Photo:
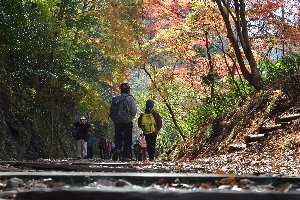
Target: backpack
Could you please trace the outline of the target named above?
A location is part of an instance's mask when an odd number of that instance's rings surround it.
[[[144,134],[147,134],[154,133],[156,129],[156,123],[154,117],[152,113],[144,113],[143,115],[142,113],[141,123],[141,127]]]
[[[126,123],[132,120],[131,119],[129,104],[126,100],[127,97],[133,95],[125,95],[120,94],[118,95],[113,97],[110,109],[110,117],[114,123]]]

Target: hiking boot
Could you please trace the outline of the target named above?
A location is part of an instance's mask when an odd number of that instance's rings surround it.
[[[112,159],[114,161],[118,161],[119,156],[120,152],[120,150],[118,149],[116,149],[113,154]]]

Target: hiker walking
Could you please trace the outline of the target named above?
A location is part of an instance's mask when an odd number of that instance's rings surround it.
[[[107,141],[101,133],[98,144],[98,146],[100,159],[107,159],[107,151],[106,153],[107,145]]]
[[[150,99],[149,98],[146,102],[146,108],[144,113],[142,113],[138,119],[138,127],[141,128],[145,137],[147,145],[147,149],[149,160],[152,161],[154,160],[155,150],[156,139],[158,134],[162,127],[162,119],[159,113],[154,110],[154,101]]]
[[[121,150],[123,149],[122,154],[122,161],[126,162],[131,160],[130,158],[132,150],[131,146],[132,142],[133,120],[137,113],[137,109],[136,102],[134,98],[130,93],[130,87],[128,83],[122,83],[120,86],[121,93],[117,96],[113,97],[110,109],[110,117],[114,123],[115,127],[115,149],[111,160],[117,161],[120,155]],[[121,144],[124,142],[124,145]]]
[[[77,154],[77,158],[80,159],[81,157],[86,158],[87,154],[87,141],[88,133],[91,127],[91,126],[87,121],[85,117],[81,117],[80,120],[74,123],[74,126],[77,131],[76,135],[76,139],[77,145],[76,144]]]
[[[111,159],[113,150],[115,147],[113,142],[111,141],[109,141],[107,145],[108,149],[107,155],[108,153],[108,159]]]
[[[135,144],[133,145],[134,157],[137,162],[139,160],[140,146],[139,140],[136,140]]]

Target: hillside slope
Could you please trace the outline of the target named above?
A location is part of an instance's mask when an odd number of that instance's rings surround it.
[[[259,127],[276,125],[274,118],[295,114],[295,109],[300,108],[300,74],[278,80],[271,84],[263,91],[250,94],[247,98],[242,100],[235,106],[221,119],[212,123],[208,122],[199,131],[193,138],[182,144],[176,156],[177,159],[186,160],[193,160],[212,170],[221,169],[228,173],[244,174],[263,173],[293,175],[300,175],[300,171],[299,167],[300,161],[300,119],[294,120],[288,123],[286,128],[270,132],[268,136],[259,141],[249,143],[246,148],[237,151],[229,152],[229,146],[233,145],[246,147],[244,137],[248,135],[255,135],[259,134]],[[209,137],[207,137],[207,131],[211,131]]]

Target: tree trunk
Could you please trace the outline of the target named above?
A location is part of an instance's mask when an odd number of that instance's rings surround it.
[[[214,95],[215,91],[214,93],[215,80],[213,68],[213,64],[212,57],[211,57],[208,37],[208,33],[209,32],[205,31],[205,37],[206,43],[207,55],[209,63],[209,69],[210,83],[209,81],[211,88],[211,98],[214,98]]]
[[[245,15],[245,6],[243,0],[234,0],[234,9],[235,13],[233,14],[230,7],[230,2],[227,3],[223,0],[216,0],[219,10],[225,23],[228,34],[227,36],[231,43],[235,52],[241,71],[245,79],[257,90],[263,89],[263,83],[262,78],[250,46],[247,27],[247,23]],[[250,66],[251,71],[248,71],[244,60],[243,53],[244,53],[247,60]],[[231,24],[230,16],[232,19],[233,17],[234,25]],[[238,33],[236,37],[233,29]],[[240,46],[242,46],[243,52],[241,51]]]

